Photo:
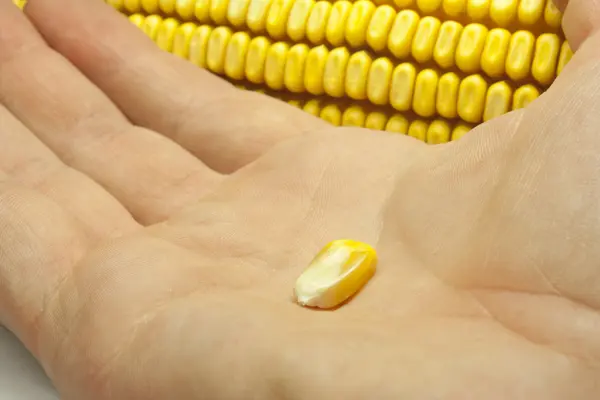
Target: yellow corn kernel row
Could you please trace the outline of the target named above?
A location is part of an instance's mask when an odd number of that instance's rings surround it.
[[[409,117],[400,113],[379,110],[357,104],[350,104],[327,98],[314,98],[310,99],[292,98],[284,93],[277,93],[267,92],[263,89],[254,89],[254,91],[266,94],[272,97],[276,98],[324,120],[335,126],[347,126],[362,127],[375,130],[404,134],[408,135],[430,144],[438,144],[459,139],[472,129],[473,125],[462,122],[454,122],[439,118],[432,121]],[[236,85],[239,89],[250,90],[244,85]]]
[[[333,20],[337,26],[343,26],[348,21],[354,21],[364,26],[368,25],[370,18],[379,13],[378,18],[389,21],[396,10],[414,9],[422,15],[435,15],[455,19],[463,18],[473,22],[487,22],[502,27],[520,24],[523,29],[556,30],[560,27],[562,15],[551,0],[374,0],[370,2],[365,1],[327,0],[318,1],[312,0],[106,0],[118,9],[132,13],[163,14],[169,16],[176,16],[185,21],[195,20],[201,23],[208,23],[210,18],[215,24],[222,25],[228,22],[239,28],[245,26],[256,33],[263,33],[265,29],[277,30],[283,35],[283,26],[288,20],[295,21],[297,26],[323,21]]]
[[[287,90],[293,93],[307,93],[317,96],[326,95],[336,98],[346,97],[355,100],[367,100],[373,104],[383,106],[389,105],[400,112],[412,111],[421,117],[429,118],[437,115],[450,119],[459,117],[470,123],[486,121],[514,109],[522,108],[539,96],[540,92],[535,86],[528,84],[514,89],[508,81],[500,81],[490,85],[481,75],[475,74],[462,78],[453,72],[442,73],[430,68],[420,69],[418,65],[408,62],[395,64],[387,57],[375,58],[365,51],[351,53],[345,46],[330,50],[323,45],[311,48],[303,43],[291,45],[286,42],[272,42],[264,36],[252,37],[247,32],[234,32],[228,27],[197,26],[193,23],[181,23],[172,18],[162,19],[156,15],[145,17],[140,14],[133,14],[129,19],[157,42],[158,46],[216,74],[223,75],[233,80],[262,84],[275,91]]]
[[[471,23],[464,26],[456,21],[443,21],[431,16],[421,17],[413,10],[396,11],[387,5],[377,7],[372,1],[360,0],[354,3],[344,0],[335,2],[307,0],[260,0],[255,8],[249,8],[253,3],[246,0],[204,0],[196,1],[146,2],[137,0],[124,2],[124,6],[127,11],[136,13],[145,10],[149,12],[163,11],[166,15],[174,15],[185,21],[193,19],[199,23],[233,27],[242,30],[247,29],[255,35],[265,34],[273,40],[307,41],[315,45],[326,44],[337,47],[344,46],[355,48],[367,47],[377,53],[385,51],[399,59],[411,58],[420,63],[434,61],[440,68],[449,69],[456,67],[464,73],[476,73],[481,71],[493,78],[505,76],[515,81],[521,81],[531,77],[544,86],[549,85],[561,71],[565,60],[570,59],[570,49],[563,37],[555,33],[543,33],[537,37],[528,30],[519,30],[513,33],[503,28],[490,29],[479,23]],[[523,0],[520,4],[526,4],[532,0]]]

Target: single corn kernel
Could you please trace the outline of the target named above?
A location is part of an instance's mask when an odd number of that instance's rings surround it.
[[[357,100],[363,100],[367,98],[367,81],[372,63],[372,59],[368,53],[364,51],[360,51],[353,54],[349,59],[346,72],[345,89],[346,95],[351,98]]]
[[[314,5],[314,0],[295,0],[291,9],[288,21],[287,22],[287,34],[290,39],[294,41],[299,42],[305,38],[306,34],[307,23],[311,10]]]
[[[210,8],[209,13],[210,17],[215,24],[219,26],[226,25],[227,20],[227,16],[228,6],[229,0],[210,0]],[[172,13],[167,12],[168,15]],[[238,1],[234,0],[232,1]]]
[[[342,118],[342,111],[337,104],[329,104],[322,108],[320,115],[320,118],[331,124],[335,126],[340,126]]]
[[[521,0],[519,5],[518,12],[518,17],[520,22],[527,25],[533,25],[542,17],[543,13],[545,7],[544,0]]]
[[[453,21],[446,21],[441,25],[439,33],[434,49],[433,58],[440,67],[445,68],[452,68],[455,63],[455,57],[456,51],[463,29],[462,25]]]
[[[176,31],[174,36],[172,50],[173,54],[182,58],[187,59],[189,55],[190,45],[192,37],[196,28],[196,25],[192,23],[185,23],[180,25]]]
[[[514,110],[524,108],[534,100],[540,96],[540,93],[538,89],[532,85],[528,84],[520,87],[515,92],[513,98],[513,102],[512,109]]]
[[[561,47],[560,53],[557,65],[557,70],[556,74],[559,75],[562,71],[568,62],[569,62],[573,55],[572,51],[567,41],[564,41]]]
[[[466,124],[460,123],[454,127],[454,128],[451,135],[451,141],[455,141],[460,139],[472,129],[472,127]]]
[[[534,52],[535,36],[529,31],[520,30],[513,34],[510,43],[505,66],[506,72],[511,79],[516,80],[520,80],[525,78],[529,75],[531,62]]]
[[[206,25],[202,25],[195,29],[190,40],[190,48],[188,52],[188,59],[194,64],[202,68],[207,68],[206,57],[208,43],[212,30],[210,26]]]
[[[380,131],[384,130],[388,119],[386,115],[383,112],[375,111],[370,113],[369,113],[365,121],[365,128]]]
[[[304,80],[306,60],[309,52],[309,47],[305,44],[295,44],[290,50],[286,62],[284,79],[284,83],[288,90],[293,93],[300,93],[305,91]]]
[[[481,59],[481,68],[489,77],[499,77],[505,74],[505,62],[507,55],[511,38],[511,35],[509,31],[501,28],[496,28],[491,30],[487,36]]]
[[[177,14],[185,21],[189,21],[193,19],[194,15],[195,0],[176,0],[175,9]],[[237,2],[238,0],[234,1]]]
[[[255,33],[264,33],[266,29],[267,18],[269,17],[269,12],[272,4],[274,0],[251,0],[248,10],[246,18],[246,23],[249,29]],[[209,0],[198,0],[201,1],[211,1]]]
[[[403,10],[398,13],[395,19],[390,32],[387,45],[391,53],[396,57],[402,59],[408,57],[411,53],[411,51],[413,40],[419,26],[420,17],[415,11],[409,10]]]
[[[312,99],[305,103],[303,110],[308,113],[314,116],[318,117],[321,111],[321,105],[319,100],[317,99]]]
[[[395,114],[388,121],[385,128],[386,131],[391,132],[403,134],[407,134],[409,124],[407,119],[403,116],[399,114]]]
[[[473,73],[479,71],[481,55],[485,45],[488,30],[484,25],[474,23],[466,26],[463,30],[456,51],[456,64],[459,69],[467,73]]]
[[[226,54],[226,50],[229,42],[232,36],[232,31],[227,27],[221,26],[214,29],[211,34],[208,41],[207,48],[206,62],[208,69],[217,74],[222,74],[224,71],[224,66]]]
[[[429,117],[435,115],[436,97],[437,89],[439,78],[438,74],[435,70],[429,69],[425,69],[418,74],[416,78],[412,106],[415,113],[420,116],[425,117]]]
[[[492,0],[490,8],[490,16],[492,20],[502,27],[510,25],[516,17],[519,3],[519,0]]]
[[[561,39],[555,34],[548,33],[540,35],[537,39],[535,51],[531,69],[532,75],[537,81],[543,85],[550,85],[556,76],[557,63],[561,45]]]
[[[306,26],[306,36],[310,42],[317,44],[322,44],[325,40],[326,36],[327,24],[332,8],[332,4],[328,1],[322,0],[324,1],[318,1],[312,8]]]
[[[308,92],[314,95],[322,95],[324,92],[324,86],[323,84],[326,65],[329,52],[325,45],[321,45],[311,49],[308,54],[305,67],[304,86]]]
[[[375,250],[367,244],[352,240],[337,240],[330,243],[322,249],[296,281],[294,292],[297,303],[303,306],[330,309],[339,306],[357,293],[372,277],[376,271],[377,258]]]
[[[447,15],[451,17],[455,17],[460,16],[464,14],[467,8],[467,0],[443,0],[442,5],[443,10]]]
[[[345,31],[346,23],[352,8],[352,4],[351,2],[344,0],[334,2],[328,20],[326,30],[326,38],[329,43],[334,46],[340,46],[344,44],[345,40]]]
[[[285,65],[290,46],[284,42],[278,42],[269,47],[267,53],[267,57],[265,63],[265,82],[269,88],[276,90],[280,90],[284,88]]]
[[[210,15],[210,0],[196,0],[194,11],[194,17],[198,22],[203,24],[211,22]],[[150,5],[151,0],[142,0],[143,4],[144,2],[148,3],[148,6],[144,6],[144,8],[149,14],[153,15],[157,13],[157,11],[149,11],[149,9],[154,9],[153,5]]]
[[[345,39],[348,44],[353,47],[360,47],[364,45],[366,41],[366,36],[368,27],[376,7],[371,1],[363,0],[358,0],[353,5],[347,20],[345,30]]]
[[[172,48],[175,33],[181,22],[173,18],[168,18],[162,22],[158,30],[156,38],[156,43],[160,49],[170,52]]]
[[[483,121],[487,121],[504,114],[510,111],[512,96],[512,90],[507,82],[501,81],[502,82],[497,82],[491,85],[487,93]]]
[[[408,111],[411,107],[416,77],[416,68],[410,63],[402,63],[394,69],[392,77],[392,83],[389,98],[390,96],[390,103],[397,111]]]
[[[145,20],[145,17],[141,14],[133,14],[128,17],[129,21],[135,25],[136,27],[140,28],[142,27]]]
[[[246,17],[250,4],[250,0],[234,0],[229,2],[227,13],[227,18],[232,25],[237,28],[243,28],[246,24]]]
[[[368,78],[367,87],[367,96],[370,102],[377,105],[384,105],[388,104],[389,100],[390,89],[394,67],[393,63],[387,57],[382,57],[375,60],[371,65]]]
[[[395,10],[390,5],[384,5],[377,8],[373,14],[367,30],[366,41],[370,48],[376,51],[383,51],[387,46],[389,34],[397,14]]]
[[[450,141],[451,135],[451,128],[449,124],[445,121],[441,120],[434,120],[429,126],[427,132],[426,139],[427,143],[433,144],[437,144],[446,143]]]
[[[437,39],[441,24],[440,20],[436,18],[428,16],[423,18],[419,23],[418,28],[415,34],[411,50],[413,56],[419,63],[424,63],[430,60],[433,56],[434,49]]]
[[[457,107],[459,116],[465,121],[473,123],[478,123],[481,121],[484,109],[486,93],[487,93],[487,84],[481,75],[476,74],[463,79],[459,87],[458,102],[458,107]]]
[[[251,39],[249,35],[245,32],[235,32],[232,36],[227,47],[225,58],[224,69],[225,74],[229,77],[236,80],[242,80],[245,76],[245,69],[246,59]]]
[[[354,105],[347,108],[342,115],[342,119],[341,126],[349,126],[364,127],[366,118],[366,115],[363,109],[360,106]]]
[[[255,38],[250,42],[247,54],[246,55],[245,74],[247,79],[251,82],[257,84],[262,84],[264,81],[266,60],[268,52],[271,46],[271,42],[268,38],[261,36]]]
[[[441,76],[438,83],[436,102],[436,111],[443,117],[451,119],[457,117],[457,107],[460,79],[455,73],[450,72]]]
[[[336,98],[340,98],[344,96],[346,71],[350,55],[349,51],[344,47],[334,49],[330,52],[326,63],[324,75],[324,90],[329,95]]]
[[[421,141],[425,142],[426,140],[428,128],[429,126],[427,122],[420,120],[414,120],[410,125],[408,129],[407,135],[415,138]]]
[[[490,0],[467,0],[467,14],[472,20],[477,21],[483,20],[487,18],[489,14]]]

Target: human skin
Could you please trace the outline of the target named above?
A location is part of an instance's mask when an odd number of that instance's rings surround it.
[[[528,107],[482,124],[458,142],[430,147],[403,135],[352,128],[335,128],[292,107],[257,94],[238,91],[205,71],[160,50],[130,23],[99,0],[30,0],[26,18],[7,0],[0,0],[0,322],[14,332],[42,365],[64,399],[349,400],[600,399],[600,136],[596,127],[600,117],[600,34],[593,34],[600,23],[599,0],[575,0],[565,8],[564,27],[576,55],[550,89]],[[293,282],[324,244],[343,237],[373,244],[379,255],[378,273],[356,297],[335,311],[318,311],[297,306],[292,299]]]

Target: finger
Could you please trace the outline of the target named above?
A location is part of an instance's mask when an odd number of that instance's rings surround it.
[[[4,174],[0,172],[0,323],[16,334],[34,355],[37,355],[38,329],[38,321],[56,290],[69,274],[71,269],[81,258],[87,249],[92,243],[81,225],[62,208],[55,203],[40,194],[12,183]]]
[[[592,35],[600,26],[600,0],[554,0],[557,7],[564,13],[562,21],[562,26],[571,48],[576,51],[586,39]]]
[[[176,210],[200,197],[219,181],[221,177],[179,146],[162,136],[145,129],[132,126],[108,98],[63,57],[47,46],[28,20],[9,0],[0,0],[0,103],[4,105],[66,163],[88,175],[106,188],[142,222],[152,222],[163,219]]]
[[[86,229],[91,236],[100,238],[119,236],[139,227],[124,207],[95,182],[85,175],[65,165],[23,125],[2,106],[0,106],[0,169],[11,178],[24,186],[37,191],[45,195],[71,212]]]
[[[184,146],[215,170],[230,172],[257,158],[275,143],[286,138],[326,126],[325,122],[277,100],[256,93],[241,91],[222,80],[188,62],[162,51],[135,27],[108,5],[96,0],[38,0],[30,2],[27,12],[47,41],[73,63],[113,100],[134,123],[161,132]]]

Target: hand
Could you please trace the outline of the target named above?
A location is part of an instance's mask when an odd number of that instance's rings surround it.
[[[286,105],[257,94],[241,92],[189,64],[159,50],[123,18],[97,0],[31,0],[27,10],[31,23],[6,0],[0,2],[0,322],[12,330],[40,361],[64,399],[395,399],[597,399],[600,395],[600,218],[600,141],[594,123],[598,121],[600,86],[599,34],[588,36],[600,22],[594,0],[573,0],[565,16],[566,32],[577,53],[551,89],[528,107],[483,124],[458,142],[430,147],[405,136],[357,129],[335,128]],[[376,276],[359,295],[333,313],[300,308],[290,300],[294,281],[317,251],[331,239],[358,239],[376,246],[380,259]]]

